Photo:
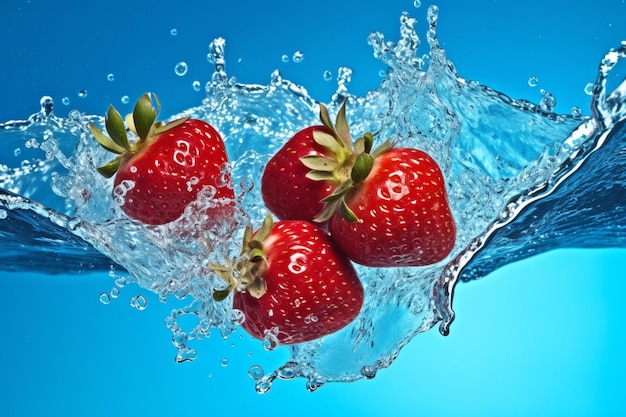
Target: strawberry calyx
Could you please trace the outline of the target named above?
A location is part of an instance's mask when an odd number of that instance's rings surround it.
[[[330,195],[321,200],[325,204],[323,210],[314,218],[315,222],[322,223],[326,222],[336,213],[349,222],[360,221],[345,202],[345,197],[367,178],[373,167],[375,158],[392,148],[393,144],[388,140],[373,150],[374,134],[367,132],[353,142],[346,116],[346,102],[344,101],[337,114],[335,124],[331,122],[327,108],[320,102],[320,119],[331,134],[320,131],[313,132],[313,140],[319,145],[326,149],[326,156],[305,156],[299,160],[310,170],[307,174],[307,178],[317,181],[333,181],[339,184]]]
[[[274,224],[271,214],[265,217],[262,227],[254,234],[251,226],[246,227],[244,234],[241,252],[235,260],[227,260],[226,265],[222,265],[215,263],[210,264],[210,269],[220,277],[228,286],[222,289],[215,289],[213,292],[213,299],[217,301],[224,301],[233,290],[249,292],[253,297],[258,299],[266,293],[267,289],[263,276],[267,268],[267,260],[266,255],[263,249],[263,245],[272,230]]]
[[[105,117],[105,126],[106,134],[91,122],[89,124],[90,131],[101,146],[111,152],[117,154],[115,158],[96,169],[105,177],[110,178],[117,172],[122,162],[138,152],[153,141],[157,137],[163,133],[185,122],[189,117],[180,118],[165,124],[156,120],[161,107],[159,97],[153,93],[145,93],[136,103],[133,112],[129,114],[123,119],[119,113],[111,104]],[[127,130],[131,131],[137,138],[131,142],[129,139]]]

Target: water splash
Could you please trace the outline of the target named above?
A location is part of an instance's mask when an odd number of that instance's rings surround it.
[[[459,281],[475,279],[508,262],[564,244],[567,215],[591,207],[597,212],[597,225],[575,223],[586,238],[569,244],[625,245],[623,174],[595,182],[598,187],[612,192],[622,209],[584,200],[575,190],[584,185],[577,173],[593,167],[594,157],[605,152],[617,159],[614,166],[624,172],[623,152],[611,152],[624,134],[626,84],[607,94],[606,79],[613,66],[624,57],[625,44],[605,57],[593,88],[592,117],[554,114],[554,96],[545,92],[539,104],[518,100],[459,76],[437,40],[438,8],[427,9],[429,52],[419,55],[420,39],[414,28],[416,20],[405,13],[400,18],[400,39],[394,43],[377,31],[368,37],[375,56],[388,66],[380,87],[359,98],[349,92],[351,69],[342,67],[337,76],[337,88],[328,106],[332,114],[346,98],[352,132],[379,131],[382,138],[392,138],[402,145],[421,148],[431,154],[443,168],[459,235],[451,256],[437,265],[417,268],[374,269],[357,267],[367,292],[363,310],[354,323],[329,337],[289,348],[290,360],[272,372],[250,370],[259,393],[267,392],[275,380],[307,379],[307,389],[314,391],[327,382],[371,378],[393,362],[402,347],[418,334],[440,324],[440,331],[446,335],[455,316],[452,307],[454,288]],[[54,101],[42,99],[41,110],[26,121],[13,121],[0,125],[2,140],[22,150],[0,168],[0,187],[20,195],[0,194],[0,205],[8,217],[0,221],[1,233],[21,235],[20,225],[49,225],[50,230],[38,229],[35,235],[48,236],[88,253],[102,253],[130,273],[123,285],[134,284],[156,293],[163,302],[172,297],[190,302],[166,317],[178,363],[194,360],[198,353],[189,342],[203,339],[215,328],[226,338],[239,326],[241,317],[226,303],[214,303],[210,292],[221,282],[207,271],[210,262],[234,252],[244,225],[259,225],[267,213],[260,203],[259,179],[266,161],[295,131],[317,122],[318,104],[303,87],[287,81],[275,70],[268,85],[242,85],[226,74],[226,41],[219,37],[210,43],[208,58],[215,68],[201,105],[174,116],[190,116],[208,121],[223,134],[232,164],[229,169],[237,189],[238,215],[234,224],[225,224],[197,239],[180,233],[200,221],[191,210],[173,224],[149,228],[125,218],[110,195],[111,183],[96,174],[95,168],[109,157],[91,137],[86,123],[102,124],[102,118],[73,112],[64,120],[53,115]],[[216,204],[209,189],[203,192],[196,205]],[[185,317],[195,318],[193,329],[184,329],[180,321]],[[69,250],[64,264],[87,268],[71,262],[79,257]],[[134,308],[146,308],[141,295],[131,299]],[[271,336],[262,343],[269,351],[278,348]],[[111,293],[103,293],[101,302],[111,302]],[[618,225],[610,230],[600,228],[602,224]],[[29,242],[34,248],[50,242]],[[593,173],[592,180],[603,179]]]

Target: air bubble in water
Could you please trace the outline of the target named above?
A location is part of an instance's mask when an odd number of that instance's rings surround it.
[[[288,55],[284,54],[281,58],[282,62],[286,63],[290,60]]]
[[[130,100],[130,99],[128,95],[123,95],[125,96],[122,96],[120,100],[123,104],[128,104]]]
[[[142,295],[137,295],[130,300],[130,305],[138,310],[145,310],[147,307],[147,299]]]
[[[107,76],[107,80],[112,82],[113,80],[114,82],[115,77],[113,73],[109,73]]]
[[[8,212],[6,210],[2,209],[0,209],[0,220],[6,219],[8,216]]]
[[[572,116],[577,119],[582,117],[582,111],[579,107],[575,106],[573,108],[572,106],[571,112]]]
[[[66,106],[70,104],[70,100],[69,97],[65,96],[67,97],[63,97],[61,101],[62,103],[62,104],[66,105]]]
[[[538,77],[536,76],[531,76],[528,80],[528,85],[531,87],[535,87],[538,85],[539,81]]]
[[[420,8],[422,4],[421,0],[414,0],[413,4],[415,8]]]
[[[333,76],[332,72],[328,70],[325,70],[323,74],[323,78],[325,81],[329,81],[332,80]]]
[[[254,365],[249,368],[248,374],[253,380],[257,380],[261,379],[264,375],[264,371],[262,367],[258,365]]]
[[[187,74],[188,70],[188,66],[186,62],[182,61],[176,64],[174,70],[176,75],[181,76],[181,77]]]
[[[293,55],[292,59],[294,63],[301,63],[304,58],[304,53],[301,51],[296,51]]]
[[[14,148],[13,155],[17,157],[18,156],[21,154],[21,150],[20,148],[16,148],[15,150]]]
[[[201,82],[196,80],[192,82],[192,88],[196,91],[201,91]]]
[[[227,367],[229,363],[229,359],[227,358],[222,358],[220,361],[220,365],[223,367]]]
[[[106,305],[110,303],[111,301],[110,295],[108,293],[104,292],[102,292],[99,297],[99,299],[101,303]]]
[[[77,94],[79,98],[83,98],[87,97],[88,93],[89,92],[85,89],[80,89]]]
[[[585,94],[590,95],[590,97],[593,93],[594,84],[590,82],[585,85],[584,90]]]
[[[176,28],[172,28],[170,31],[171,36],[177,36],[178,34],[178,32]]]

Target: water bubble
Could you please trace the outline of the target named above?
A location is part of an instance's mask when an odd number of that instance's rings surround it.
[[[102,292],[99,296],[99,299],[101,303],[106,305],[110,303],[111,301],[110,295],[107,293],[106,292]]]
[[[128,95],[123,95],[125,96],[122,96],[120,100],[123,104],[128,104],[130,100],[130,99]]]
[[[178,32],[176,28],[172,28],[170,31],[171,36],[177,36],[178,34]]]
[[[87,97],[88,93],[88,91],[86,89],[82,89],[78,91],[77,95],[79,98],[83,98]]]
[[[116,277],[114,282],[117,287],[119,288],[123,288],[127,283],[127,281],[125,277],[119,276],[117,277]]]
[[[0,220],[6,219],[8,216],[8,212],[4,209],[0,209]]]
[[[229,321],[234,325],[241,325],[245,320],[245,315],[242,311],[237,309],[233,309],[229,314]]]
[[[577,119],[582,117],[582,111],[579,107],[575,106],[573,108],[572,106],[571,112],[572,116]]]
[[[531,76],[528,80],[528,85],[531,87],[535,87],[538,85],[539,81],[538,77],[536,76]]]
[[[323,78],[325,81],[329,81],[332,80],[333,76],[332,72],[328,70],[325,70],[323,74]]]
[[[264,375],[264,371],[262,367],[258,365],[254,365],[249,368],[248,374],[253,380],[257,380],[261,379]]]
[[[301,51],[296,51],[293,55],[292,59],[294,63],[301,63],[304,58],[304,53]]]
[[[19,156],[21,153],[21,148],[17,147],[19,148],[14,149],[13,153],[15,157],[16,156]]]
[[[52,113],[54,105],[54,102],[51,96],[44,96],[40,99],[41,111],[43,114],[48,115]]]
[[[368,379],[372,379],[376,376],[377,370],[375,367],[369,366],[363,366],[361,370],[361,375]]]
[[[183,76],[187,74],[188,70],[188,66],[186,62],[182,61],[176,64],[174,70],[175,74],[182,77]]]
[[[288,55],[284,54],[281,58],[282,62],[286,63],[289,62],[290,59]]]
[[[414,0],[413,4],[415,8],[420,8],[422,4],[421,1],[422,0]]]
[[[61,101],[62,103],[62,104],[66,105],[66,106],[70,104],[70,100],[69,97],[65,96],[67,97],[63,97]]]
[[[543,95],[540,102],[540,106],[542,110],[542,111],[547,112],[553,112],[552,111],[556,105],[556,98],[550,93],[542,90]]]
[[[192,88],[196,91],[201,91],[201,85],[200,81],[196,80],[192,82]]]
[[[142,295],[137,295],[130,300],[130,305],[140,311],[145,310],[147,307],[147,299]]]
[[[585,94],[590,95],[590,96],[593,94],[594,84],[590,82],[585,85],[584,90]]]
[[[271,351],[277,348],[278,346],[278,341],[277,337],[274,333],[274,332],[270,331],[265,334],[262,345],[263,345],[263,349],[267,351]]]
[[[114,82],[115,77],[113,73],[109,73],[107,76],[107,80],[112,82],[113,80]]]
[[[220,361],[220,365],[223,367],[227,367],[229,364],[229,359],[227,358],[222,358]]]
[[[112,287],[110,293],[111,298],[118,298],[120,294],[120,289],[117,287]]]

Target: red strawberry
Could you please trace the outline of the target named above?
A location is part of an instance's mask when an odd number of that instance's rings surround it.
[[[308,127],[296,133],[270,160],[266,166],[261,181],[262,198],[267,208],[281,220],[303,220],[312,221],[324,209],[324,204],[321,200],[333,192],[337,186],[344,182],[350,176],[350,169],[355,159],[351,150],[339,145],[341,143],[337,132],[328,119],[326,108],[321,105],[323,125]],[[345,106],[341,111],[345,112]]]
[[[326,207],[313,220],[323,224],[329,221],[328,229],[339,246],[354,262],[373,267],[414,266],[428,265],[443,260],[451,251],[456,239],[456,229],[448,202],[444,178],[436,162],[424,152],[410,148],[394,148],[388,140],[372,152],[373,135],[368,133],[356,140],[353,146],[345,114],[345,102],[333,127],[323,104],[320,113],[323,123],[333,134],[322,141],[315,137],[317,145],[327,148],[325,155],[301,158],[301,164],[312,169],[306,176],[311,179],[343,178],[342,182],[322,200]],[[334,155],[340,155],[342,160],[335,160]]]
[[[359,221],[348,221],[338,214],[333,215],[329,225],[330,232],[338,244],[353,261],[365,265],[377,267],[396,266],[419,266],[432,264],[443,260],[451,251],[455,242],[456,233],[455,224],[448,204],[444,178],[436,162],[428,155],[420,150],[409,148],[392,148],[374,159],[370,174],[345,196],[345,203]]]
[[[119,113],[111,106],[105,120],[108,136],[90,123],[90,128],[97,141],[105,148],[120,155],[97,170],[106,177],[114,176],[114,198],[122,193],[123,203],[121,207],[126,214],[146,224],[156,225],[168,223],[180,217],[188,204],[196,200],[198,192],[208,186],[215,187],[215,200],[227,202],[235,197],[233,190],[225,186],[223,168],[228,161],[224,144],[220,135],[212,126],[200,120],[182,118],[164,125],[160,122],[155,122],[160,104],[155,94],[157,109],[153,107],[151,94],[145,94],[138,101],[132,114],[125,118],[130,130],[139,137],[133,144],[129,141],[123,121]],[[228,215],[224,206],[218,205],[206,213],[211,217],[218,219]]]
[[[285,221],[274,223],[269,215],[262,228],[253,235],[250,227],[246,232],[241,260],[235,268],[243,274],[234,274],[232,268],[213,267],[230,285],[224,290],[214,292],[214,299],[223,300],[231,290],[236,289],[233,300],[233,307],[243,312],[245,319],[242,325],[245,330],[254,337],[262,340],[272,334],[279,344],[294,344],[313,340],[337,331],[352,322],[358,314],[363,302],[363,288],[351,263],[323,230],[311,223],[303,221]]]

